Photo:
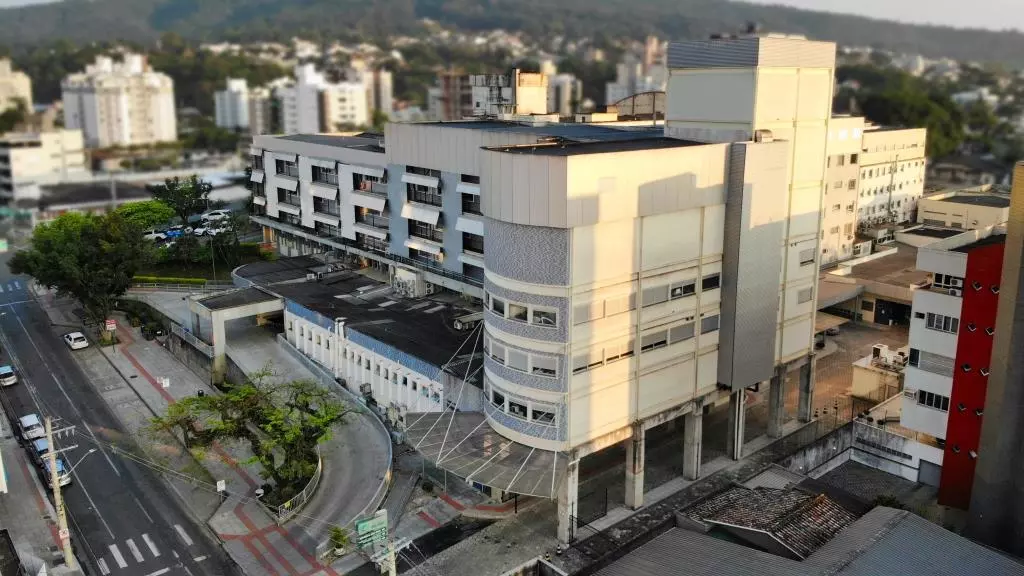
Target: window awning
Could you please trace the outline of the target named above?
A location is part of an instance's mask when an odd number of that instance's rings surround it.
[[[442,255],[442,248],[430,242],[412,239],[408,239],[403,243],[406,247],[429,253],[435,255]]]
[[[460,193],[475,195],[480,196],[480,188],[479,184],[475,184],[463,182],[460,182],[456,187],[456,191]]]
[[[351,170],[355,173],[361,174],[367,176],[378,178],[383,178],[385,171],[383,168],[375,167],[369,167],[357,165],[351,165]]]
[[[271,155],[273,160],[281,160],[289,162],[296,162],[297,156],[294,154],[290,154],[277,152],[273,152]]]
[[[465,232],[481,236],[484,236],[484,223],[481,219],[465,216],[459,216],[456,222],[456,229],[461,232]]]
[[[250,177],[250,182],[263,183],[264,181],[265,175],[264,171],[260,170],[253,170]]]
[[[439,185],[439,179],[435,177],[425,176],[419,174],[403,173],[401,179],[403,183],[415,184],[437,189]]]
[[[277,187],[282,188],[289,191],[296,191],[298,186],[298,181],[290,178],[276,178],[275,181]]]
[[[424,205],[409,203],[405,203],[402,208],[401,217],[408,219],[413,219],[436,226],[440,217],[440,209]]]
[[[386,240],[388,236],[388,231],[357,222],[354,225],[354,229],[358,232],[377,239]]]
[[[322,159],[314,158],[309,158],[309,162],[311,166],[317,166],[322,168],[331,169],[331,170],[335,169],[337,165],[337,161],[333,160]]]
[[[481,268],[484,268],[485,264],[483,259],[477,256],[466,253],[460,253],[458,256],[458,260],[463,263],[467,264]]]
[[[383,197],[356,191],[351,191],[351,200],[354,205],[371,209],[379,212],[383,212],[387,199]]]
[[[249,151],[250,155],[255,156],[259,156],[263,155],[264,152],[262,148],[257,147],[253,146],[250,146]]]
[[[300,215],[301,211],[300,207],[289,204],[278,202],[277,207],[279,211],[288,213],[294,215]]]
[[[407,442],[425,458],[439,467],[461,478],[512,493],[554,499],[566,462],[566,455],[558,452],[533,448],[506,438],[491,428],[482,412],[446,412],[406,414],[405,420],[410,423],[405,433]]]

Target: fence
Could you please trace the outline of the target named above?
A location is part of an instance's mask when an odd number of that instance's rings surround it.
[[[176,323],[170,322],[171,332],[197,349],[209,358],[212,358],[214,354],[213,347],[200,339]]]
[[[286,522],[294,516],[308,501],[315,493],[322,475],[323,467],[323,463],[318,446],[317,451],[317,465],[314,473],[310,480],[300,493],[275,509],[275,520],[280,525]]]
[[[207,293],[219,292],[236,288],[235,284],[228,282],[208,282],[204,284],[191,284],[171,283],[149,282],[133,282],[131,289],[136,290],[168,291],[181,292],[188,292],[192,293],[196,292]]]

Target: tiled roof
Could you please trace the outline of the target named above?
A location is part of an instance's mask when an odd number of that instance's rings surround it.
[[[697,504],[684,512],[690,517],[707,523],[728,525],[768,533],[801,557],[806,557],[827,542],[839,531],[856,520],[857,516],[833,501],[825,495],[813,495],[794,490],[759,487],[753,489],[742,486],[735,486]]]

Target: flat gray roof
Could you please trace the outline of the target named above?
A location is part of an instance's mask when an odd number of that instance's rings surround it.
[[[896,254],[892,254],[853,266],[849,276],[854,278],[905,287],[922,281],[928,278],[928,273],[917,269],[917,248],[901,243],[895,243],[891,245],[897,248]]]
[[[275,301],[279,298],[274,295],[257,288],[244,288],[246,289],[237,290],[222,294],[214,295],[198,300],[199,304],[212,311],[222,310],[247,305]]]
[[[562,138],[576,141],[587,142],[636,139],[645,139],[662,136],[664,130],[662,126],[653,125],[649,127],[643,126],[615,127],[596,124],[574,123],[547,123],[531,125],[513,121],[481,120],[465,120],[461,121],[421,123],[431,126],[506,132],[535,134],[542,137]]]
[[[958,194],[948,198],[936,199],[939,201],[960,204],[1000,208],[1007,208],[1010,204],[1010,200],[1009,196],[981,194]]]
[[[314,144],[348,148],[380,153],[384,153],[384,148],[380,147],[378,143],[378,139],[383,137],[375,134],[370,134],[351,136],[324,134],[292,134],[281,136],[272,136],[277,139]]]
[[[555,156],[564,156],[588,154],[595,154],[686,147],[706,144],[697,142],[661,137],[618,140],[592,142],[567,142],[532,144],[489,148],[492,150],[510,153]]]
[[[930,227],[923,227],[921,228],[914,228],[901,231],[902,233],[925,237],[940,239],[944,239],[964,233],[965,230],[961,229]]]
[[[273,261],[256,262],[240,266],[235,272],[238,276],[258,284],[265,285],[301,279],[305,278],[310,269],[322,266],[322,262],[310,256],[299,256],[297,257],[283,258]]]

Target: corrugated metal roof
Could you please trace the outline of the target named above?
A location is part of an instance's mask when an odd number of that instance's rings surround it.
[[[777,465],[773,465],[742,484],[748,488],[768,488],[783,489],[799,483],[804,479],[802,475],[789,471]]]

